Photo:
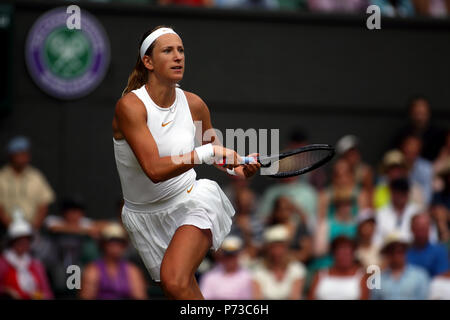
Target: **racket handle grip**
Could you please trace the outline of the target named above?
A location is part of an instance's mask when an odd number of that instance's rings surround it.
[[[253,157],[244,157],[246,156],[242,157],[241,158],[244,164],[256,163],[257,162],[257,158]]]
[[[243,164],[247,164],[254,163],[258,161],[258,159],[254,157],[247,157],[243,156],[245,157],[241,157],[242,161]],[[217,164],[223,167],[226,163],[226,161],[224,160]]]

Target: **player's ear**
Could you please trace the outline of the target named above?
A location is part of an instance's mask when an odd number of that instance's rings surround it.
[[[145,67],[150,70],[153,71],[154,69],[153,61],[151,57],[147,55],[144,55],[143,59],[142,60],[144,64]]]

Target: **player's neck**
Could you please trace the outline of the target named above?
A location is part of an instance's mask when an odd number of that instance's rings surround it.
[[[159,106],[163,108],[169,108],[174,103],[176,94],[175,89],[175,84],[170,84],[162,83],[157,80],[151,79],[146,85],[146,89],[149,95],[154,102]]]

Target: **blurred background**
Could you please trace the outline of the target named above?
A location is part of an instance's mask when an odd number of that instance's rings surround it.
[[[277,181],[260,175],[243,182],[207,166],[196,167],[198,177],[217,180],[237,209],[232,230],[219,252],[209,254],[200,267],[197,276],[206,299],[450,299],[449,247],[450,190],[450,1],[446,0],[116,0],[94,1],[12,1],[0,4],[0,35],[3,45],[0,54],[0,226],[2,241],[0,261],[0,295],[7,299],[164,299],[162,291],[149,277],[142,262],[120,225],[122,199],[112,146],[111,123],[115,107],[137,58],[139,40],[145,31],[161,24],[172,26],[182,37],[186,52],[186,72],[180,88],[198,94],[209,106],[214,127],[218,129],[280,129],[280,148],[285,149],[312,143],[329,143],[338,151],[332,163],[305,176]],[[50,10],[64,11],[72,3],[81,7],[81,30],[69,30]],[[373,3],[381,8],[381,30],[368,30],[366,8]],[[67,288],[67,266],[81,266],[81,291]],[[370,278],[376,268],[380,267],[381,277]]]

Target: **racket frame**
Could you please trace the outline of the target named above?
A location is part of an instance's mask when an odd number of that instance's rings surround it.
[[[279,155],[275,155],[267,156],[257,157],[257,161],[261,164],[261,167],[265,168],[271,166],[273,162],[271,162],[267,165],[262,163],[261,161],[267,160],[275,158],[277,162],[278,161],[290,156],[310,151],[318,150],[322,150],[329,151],[328,155],[319,161],[308,167],[303,168],[299,170],[289,172],[279,173],[267,176],[277,178],[286,178],[300,175],[311,171],[323,165],[329,161],[334,157],[335,153],[335,149],[331,146],[327,144],[312,144],[306,146],[284,152],[280,153]]]

